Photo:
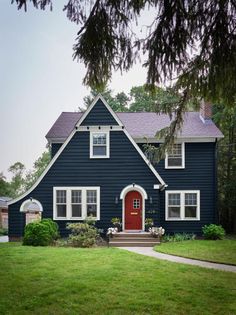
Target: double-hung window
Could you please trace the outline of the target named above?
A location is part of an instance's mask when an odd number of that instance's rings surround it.
[[[200,220],[200,191],[196,190],[197,191],[166,191],[166,220]]]
[[[185,143],[183,142],[184,143],[179,143],[173,144],[168,153],[166,153],[165,164],[165,168],[173,169],[184,168],[185,168]]]
[[[110,154],[110,146],[109,131],[103,131],[101,132],[90,132],[90,158],[109,158]]]
[[[53,194],[54,201],[53,212],[53,216],[54,220],[83,220],[90,216],[91,216],[96,220],[100,220],[100,187],[54,187]]]

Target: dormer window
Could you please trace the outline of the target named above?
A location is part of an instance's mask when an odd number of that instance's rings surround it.
[[[168,169],[178,169],[185,168],[185,143],[176,143],[178,144],[174,144],[168,153],[166,153],[165,164],[165,168]]]
[[[103,132],[90,132],[90,158],[109,158],[110,154],[110,145],[109,132],[101,131]]]

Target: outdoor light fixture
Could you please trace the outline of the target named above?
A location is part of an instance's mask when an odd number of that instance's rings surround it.
[[[152,196],[150,196],[149,199],[150,204],[152,204],[153,203]]]
[[[115,197],[115,204],[118,204],[118,197]]]

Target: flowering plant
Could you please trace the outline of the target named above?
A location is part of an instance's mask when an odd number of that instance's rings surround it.
[[[111,227],[109,228],[108,229],[106,234],[109,236],[111,236],[117,233],[118,232],[118,228],[114,227],[116,228]]]
[[[150,227],[149,229],[149,233],[154,237],[160,237],[164,235],[165,231],[165,229],[161,227]]]

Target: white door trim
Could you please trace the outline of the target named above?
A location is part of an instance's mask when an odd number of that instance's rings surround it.
[[[125,229],[125,198],[128,192],[132,191],[136,191],[140,193],[142,197],[142,231],[145,231],[145,199],[149,198],[148,197],[146,192],[144,188],[138,185],[134,184],[126,186],[123,190],[122,190],[120,195],[120,199],[122,199],[122,226],[124,231]]]

